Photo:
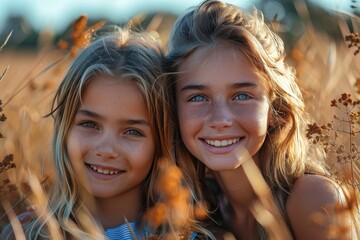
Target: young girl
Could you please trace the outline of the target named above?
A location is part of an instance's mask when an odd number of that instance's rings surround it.
[[[340,221],[331,211],[330,206],[344,206],[342,191],[335,183],[324,175],[320,168],[313,164],[314,160],[308,158],[307,140],[305,136],[304,102],[293,71],[284,61],[284,45],[281,39],[265,25],[262,14],[255,10],[251,13],[232,5],[217,1],[205,1],[197,7],[178,19],[174,26],[169,45],[169,51],[164,66],[168,76],[163,83],[163,93],[177,113],[174,113],[175,144],[177,157],[180,163],[190,158],[197,169],[201,180],[205,180],[205,168],[208,168],[213,175],[221,191],[217,193],[222,221],[234,234],[237,239],[268,239],[269,234],[253,215],[258,198],[251,184],[253,175],[246,177],[246,173],[241,166],[244,156],[235,157],[239,149],[246,149],[260,170],[262,175],[270,189],[278,210],[292,233],[285,238],[306,239],[328,239],[328,228],[333,225],[334,234],[338,223],[339,237],[347,239],[351,233],[350,218],[346,213]],[[314,223],[316,213],[324,213],[323,218]]]
[[[100,37],[77,56],[59,87],[53,101],[51,113],[54,119],[53,152],[56,170],[56,177],[51,190],[49,202],[51,215],[55,217],[61,229],[61,233],[65,239],[103,239],[101,231],[95,231],[98,222],[109,239],[144,239],[156,235],[160,238],[171,231],[171,223],[161,225],[154,230],[144,219],[144,213],[160,200],[162,194],[157,194],[154,188],[161,174],[161,166],[171,166],[172,163],[168,143],[159,143],[162,137],[163,105],[153,90],[155,80],[161,73],[162,52],[154,39],[145,34],[138,34],[123,30]],[[40,216],[25,226],[25,232],[29,239],[49,238],[49,216]],[[189,229],[203,231],[195,222],[189,222]],[[93,195],[95,210],[90,207]],[[189,238],[194,239],[196,234],[191,234]]]

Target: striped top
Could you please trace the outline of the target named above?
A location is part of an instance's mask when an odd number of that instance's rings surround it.
[[[134,222],[129,222],[129,224],[126,224],[126,223],[114,228],[112,228],[105,230],[105,234],[108,238],[110,240],[127,240],[125,239],[132,240],[144,240],[151,236],[152,232],[146,229],[141,231],[136,227],[136,223]],[[194,240],[196,237],[196,233],[192,233],[190,239],[190,240]],[[130,225],[131,231],[129,228]]]
[[[136,227],[136,223],[134,222],[130,222],[127,224],[125,223],[117,227],[105,230],[105,233],[109,240],[113,240],[126,239],[132,240],[134,239],[134,235],[136,240],[145,239],[151,235],[151,231],[141,231]],[[129,228],[130,225],[131,231]]]

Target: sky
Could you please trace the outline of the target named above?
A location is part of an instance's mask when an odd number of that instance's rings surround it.
[[[7,23],[7,18],[14,15],[24,17],[27,23],[31,25],[35,30],[40,31],[48,28],[56,32],[62,31],[73,21],[82,14],[86,15],[90,18],[105,18],[114,23],[123,23],[136,14],[143,12],[156,12],[160,11],[167,12],[178,15],[182,13],[188,8],[198,4],[201,0],[0,0],[0,34]],[[330,10],[334,10],[338,9],[347,10],[344,6],[348,6],[351,0],[307,0]],[[226,0],[226,2],[245,5],[256,4],[263,0]],[[286,0],[265,0],[269,2],[277,3]]]

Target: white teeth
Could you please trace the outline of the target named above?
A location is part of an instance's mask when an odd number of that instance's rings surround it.
[[[210,145],[217,147],[225,147],[233,144],[238,142],[241,139],[239,138],[233,138],[235,139],[223,140],[206,140],[205,138],[205,142]]]
[[[108,169],[102,169],[102,168],[91,165],[89,165],[91,168],[99,173],[107,175],[111,175],[119,173],[119,171],[110,170]]]

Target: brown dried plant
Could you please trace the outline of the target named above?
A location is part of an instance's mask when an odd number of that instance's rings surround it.
[[[13,163],[13,154],[7,154],[0,163],[0,174],[2,174],[6,171],[12,168],[15,168],[17,164]],[[11,181],[7,178],[3,180],[2,179],[2,183],[0,183],[0,198],[10,192],[14,190],[16,190],[16,186],[10,182]]]
[[[14,157],[13,154],[6,154],[0,162],[0,174],[1,174],[8,170],[16,167],[16,164],[12,161],[14,161]],[[10,182],[8,178],[5,178],[0,185],[0,197],[16,189],[15,185],[14,185]],[[3,103],[1,99],[0,100],[0,123],[4,123],[7,119],[6,115],[3,112],[3,106],[2,108]],[[11,36],[12,32],[10,32],[3,43],[0,47],[0,51],[4,48]],[[0,81],[4,77],[8,68],[6,68],[0,77]],[[0,139],[4,139],[5,137],[0,131]]]
[[[306,133],[307,138],[314,144],[320,146],[324,151],[327,157],[325,165],[332,178],[336,180],[343,189],[347,205],[339,204],[335,206],[329,206],[325,209],[327,214],[337,216],[337,220],[350,214],[353,217],[355,225],[355,232],[360,233],[359,225],[360,208],[359,204],[360,198],[360,140],[360,99],[355,99],[348,93],[344,93],[337,99],[333,99],[330,106],[337,109],[339,113],[333,116],[333,121],[322,125],[317,123],[309,124]],[[349,232],[349,225],[341,221],[337,221],[328,228],[329,237],[340,239],[347,232]],[[327,217],[322,213],[314,213],[313,219],[315,223],[322,224],[326,221]]]
[[[345,41],[350,43],[349,44],[348,47],[350,48],[354,47],[355,49],[354,55],[356,55],[360,53],[360,37],[358,33],[350,33],[349,35],[345,36]]]
[[[93,36],[93,33],[100,28],[107,22],[103,21],[100,21],[89,27],[87,25],[88,20],[87,16],[83,15],[76,20],[72,26],[70,33],[67,39],[61,39],[58,44],[59,49],[68,49],[70,52],[72,57],[75,57],[78,53],[78,51],[84,48],[88,45],[89,45],[92,40]]]
[[[47,52],[41,56],[37,62],[35,62],[34,66],[29,73],[25,75],[24,79],[20,81],[21,85],[18,86],[16,92],[4,103],[4,107],[5,106],[22,91],[27,87],[34,88],[34,80],[38,78],[42,75],[47,72],[51,69],[55,71],[55,72],[59,72],[56,66],[61,68],[61,64],[68,60],[69,56],[73,58],[77,55],[79,51],[89,45],[92,39],[93,33],[105,24],[105,21],[101,21],[94,24],[95,25],[88,26],[88,20],[86,16],[80,16],[73,24],[70,32],[65,34],[63,38],[60,39],[55,48],[52,48]],[[43,65],[43,61],[52,54],[52,50],[60,50],[58,49],[69,51],[65,55],[61,55],[61,57],[47,65],[38,71],[37,72],[38,67]]]
[[[314,144],[320,145],[328,156],[336,159],[336,161],[327,166],[328,170],[338,179],[351,185],[356,188],[360,186],[358,177],[360,173],[359,169],[360,149],[359,143],[360,131],[360,100],[358,99],[353,100],[351,94],[344,93],[337,99],[333,99],[331,102],[331,106],[337,109],[340,113],[333,116],[334,120],[326,124],[320,125],[317,123],[309,124],[307,130],[307,137]],[[350,179],[348,179],[347,170],[350,170]]]
[[[358,94],[360,94],[360,77],[358,78],[357,78],[355,83],[354,86]]]
[[[188,190],[182,186],[182,180],[183,178],[181,170],[175,165],[167,165],[165,166],[161,166],[161,175],[155,187],[158,194],[161,195],[161,201],[157,202],[155,206],[146,212],[145,217],[153,227],[169,224],[170,231],[164,237],[164,239],[178,239],[183,240],[190,239],[191,230],[188,226],[189,216],[188,214],[193,211],[197,215],[193,217],[200,218],[204,217],[204,212],[199,209],[193,209],[189,202],[189,198],[190,194]],[[148,239],[159,239],[155,234]]]

